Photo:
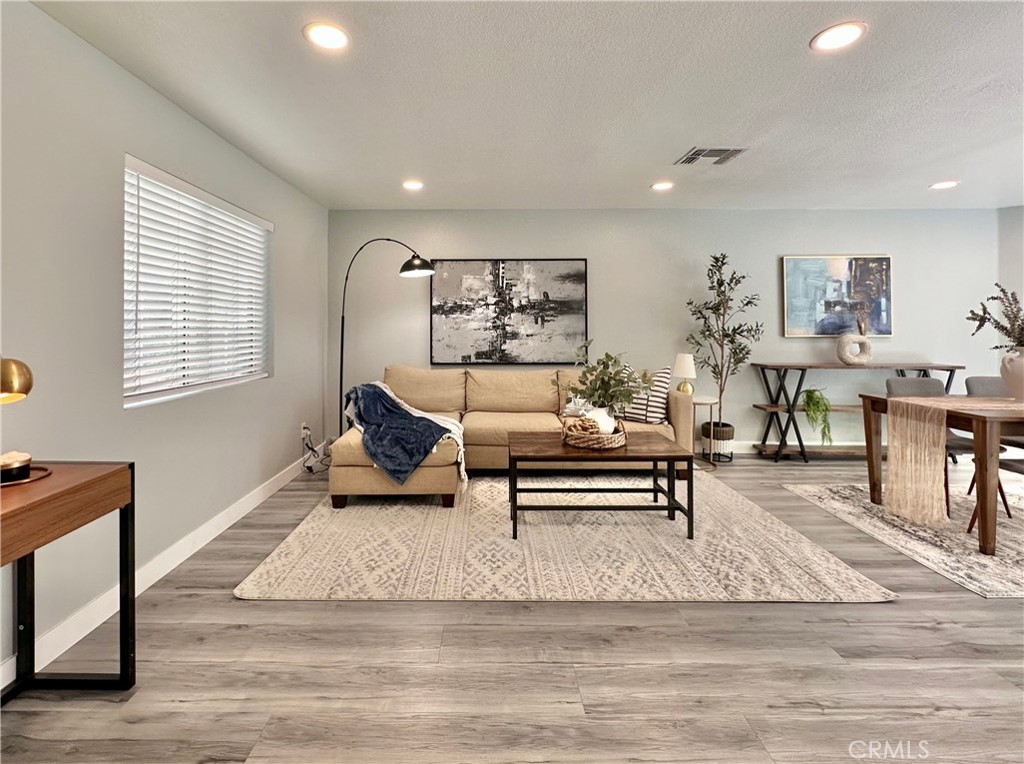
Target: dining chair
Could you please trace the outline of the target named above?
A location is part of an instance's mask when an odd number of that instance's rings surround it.
[[[906,377],[893,377],[886,380],[887,397],[891,398],[900,397],[946,397],[946,392],[943,383],[938,379],[923,377],[914,378]],[[947,429],[947,456],[956,462],[956,455],[950,451],[950,440],[967,442],[969,448],[962,448],[959,453],[966,453],[973,450],[973,444],[969,440],[956,435]],[[950,516],[950,505],[948,460],[944,460],[944,488],[946,515]]]
[[[887,397],[942,397],[946,395],[945,387],[939,379],[930,378],[892,377],[886,380]],[[973,453],[974,449],[973,439],[957,435],[951,430],[947,429],[947,455],[954,464],[958,464],[958,456]]]
[[[1009,387],[1001,377],[995,376],[976,376],[967,378],[965,382],[968,395],[974,395],[986,397],[1008,398],[1012,397]],[[1024,437],[1018,436],[1009,436],[999,439],[1003,445],[1024,449]]]
[[[1010,398],[1010,392],[1008,387],[1001,377],[995,376],[974,376],[966,378],[965,383],[968,396],[975,396],[1001,398]]]

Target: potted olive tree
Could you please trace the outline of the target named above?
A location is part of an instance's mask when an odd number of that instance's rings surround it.
[[[757,306],[761,300],[758,294],[739,295],[740,288],[748,276],[728,269],[728,255],[723,253],[712,256],[706,274],[709,299],[702,301],[688,300],[687,306],[698,327],[689,333],[687,340],[694,350],[694,356],[699,368],[707,369],[718,388],[718,420],[705,422],[701,426],[701,436],[712,461],[732,460],[732,445],[735,435],[734,427],[724,420],[723,399],[729,379],[738,373],[749,360],[753,346],[763,336],[763,324],[759,322],[750,323],[738,319],[749,309]]]

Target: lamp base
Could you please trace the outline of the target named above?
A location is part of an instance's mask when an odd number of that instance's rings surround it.
[[[683,381],[677,386],[677,390],[684,395],[688,395],[692,396],[694,392],[693,385],[688,381]]]

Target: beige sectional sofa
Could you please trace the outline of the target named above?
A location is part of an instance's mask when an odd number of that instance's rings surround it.
[[[461,421],[464,427],[466,465],[468,470],[507,469],[507,436],[510,431],[560,432],[564,423],[560,415],[566,402],[562,386],[575,380],[579,373],[576,369],[513,371],[462,369],[431,370],[395,365],[386,367],[384,381],[400,399],[423,411],[443,414]],[[451,441],[443,441],[404,485],[399,485],[374,465],[362,449],[360,432],[350,429],[331,446],[330,490],[334,507],[343,507],[350,495],[387,495],[440,494],[445,506],[451,506],[458,487],[457,448]],[[668,422],[659,425],[624,421],[626,432],[649,431],[659,432],[685,448],[693,450],[693,409],[690,397],[672,389],[669,399]],[[596,463],[590,466],[597,469],[624,466]],[[560,387],[551,384],[557,378]]]

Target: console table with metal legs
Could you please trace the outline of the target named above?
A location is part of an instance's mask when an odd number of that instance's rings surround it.
[[[964,365],[936,364],[908,361],[859,365],[847,365],[839,363],[751,363],[752,367],[757,371],[767,398],[767,403],[757,403],[752,407],[767,414],[762,439],[753,446],[760,455],[778,462],[784,456],[797,456],[808,462],[808,451],[820,456],[856,457],[866,454],[863,446],[806,447],[796,414],[804,410],[799,400],[804,389],[808,371],[891,371],[902,378],[913,372],[919,377],[930,377],[933,372],[946,372],[945,391],[950,393],[956,371],[964,369]],[[855,413],[863,410],[860,404],[832,404],[831,409],[834,413],[848,412]],[[769,442],[773,429],[777,438],[776,442]],[[795,440],[796,446],[789,445],[791,436]]]
[[[50,475],[34,482],[3,487],[0,499],[0,564],[15,563],[16,677],[1,691],[0,705],[27,690],[127,690],[134,686],[136,675],[135,637],[135,584],[134,513],[135,509],[134,462],[49,462]],[[36,671],[34,557],[36,550],[113,511],[119,512],[119,587],[120,591],[119,668],[116,673],[64,673]]]

